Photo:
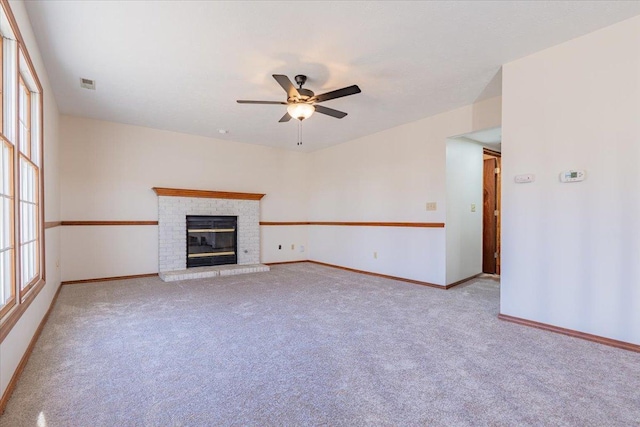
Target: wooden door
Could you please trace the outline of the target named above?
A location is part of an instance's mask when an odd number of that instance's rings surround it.
[[[485,157],[484,162],[484,178],[483,186],[484,190],[483,211],[483,273],[499,274],[498,264],[498,208],[497,204],[498,196],[497,180],[498,174],[498,159],[495,157]]]
[[[496,274],[501,274],[501,173],[502,169],[501,164],[501,157],[496,157],[497,165],[497,173],[495,174],[496,180],[496,234],[495,238],[496,246]]]

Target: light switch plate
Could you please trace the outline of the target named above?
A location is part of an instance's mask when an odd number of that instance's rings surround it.
[[[429,211],[436,211],[437,209],[437,203],[435,202],[427,202],[426,205],[426,210]]]
[[[523,174],[519,175],[516,175],[514,179],[515,183],[530,183],[535,181],[535,175],[533,174]]]

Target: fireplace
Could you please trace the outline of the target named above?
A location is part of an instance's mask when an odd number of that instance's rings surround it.
[[[253,265],[260,265],[260,199],[265,195],[254,193],[237,193],[203,190],[178,189],[153,187],[158,197],[158,269],[161,279],[165,281],[182,280],[189,278],[217,277],[221,271],[244,271],[241,267],[247,266],[250,271]],[[194,234],[192,241],[197,246],[212,246],[206,244],[207,236],[187,232],[187,216],[221,216],[225,219],[237,219],[236,224],[235,243],[230,249],[219,252],[235,252],[235,260],[219,258],[217,264],[223,261],[236,263],[202,268],[187,268],[189,234]],[[194,229],[215,229],[219,226],[214,224],[213,228],[209,225],[192,227]],[[209,248],[199,248],[207,250],[199,254],[209,253]],[[207,257],[201,256],[200,265]],[[229,257],[229,255],[216,255],[220,257]],[[191,257],[191,261],[197,261],[195,257]],[[210,264],[211,258],[205,260]],[[195,266],[190,261],[189,266]]]
[[[187,264],[187,268],[194,267],[210,266],[230,264],[237,264],[237,216],[202,216],[186,215]]]

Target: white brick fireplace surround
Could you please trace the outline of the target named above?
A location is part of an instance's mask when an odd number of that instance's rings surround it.
[[[167,281],[264,271],[270,270],[267,266],[260,265],[260,253],[259,204],[263,194],[174,189],[154,187],[154,191],[158,194],[159,259],[159,273],[161,278]],[[209,267],[186,268],[186,215],[209,215],[218,216],[222,215],[237,216],[237,265]],[[238,268],[243,265],[247,268]]]

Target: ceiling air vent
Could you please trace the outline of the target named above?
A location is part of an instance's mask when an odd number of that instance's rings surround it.
[[[84,78],[80,78],[81,87],[86,89],[95,90],[95,81],[93,80]]]

